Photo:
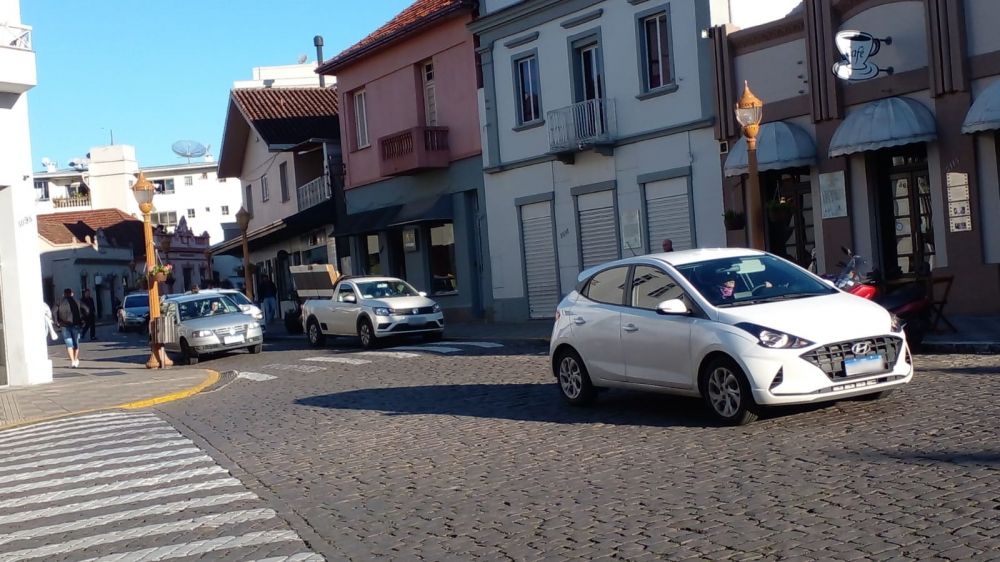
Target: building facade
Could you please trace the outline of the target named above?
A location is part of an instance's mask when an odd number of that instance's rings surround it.
[[[19,0],[0,0],[0,153],[4,154],[0,162],[0,386],[47,383],[52,381],[52,364],[48,357],[47,338],[43,325],[42,309],[43,305],[35,214],[31,186],[32,175],[27,92],[37,84],[35,52],[32,47],[32,28],[21,23]]]
[[[60,170],[50,169],[34,174],[36,209],[39,214],[104,209],[120,209],[130,214],[141,216],[131,188],[140,170],[156,187],[157,193],[154,198],[153,223],[172,231],[184,216],[190,229],[200,234],[206,232],[212,242],[224,241],[224,225],[232,222],[241,202],[240,183],[218,177],[218,165],[209,157],[208,161],[157,166],[140,167],[137,162],[134,147],[125,144],[91,148],[88,161],[79,163],[73,168]]]
[[[235,89],[231,91],[219,165],[219,174],[242,184],[242,205],[252,215],[247,230],[250,263],[253,268],[251,283],[255,284],[265,275],[270,277],[277,287],[280,313],[297,308],[289,267],[295,265],[333,262],[336,258],[334,238],[330,236],[338,210],[337,194],[342,193],[342,168],[336,89],[332,88],[287,88]],[[226,257],[243,257],[242,235],[212,246],[211,252],[216,260]]]
[[[726,245],[718,161],[719,146],[713,135],[715,112],[712,83],[711,44],[700,32],[727,20],[728,2],[713,1],[487,0],[479,4],[480,17],[469,26],[477,36],[482,75],[480,109],[495,318],[505,320],[553,317],[559,299],[573,288],[581,270],[610,260],[662,250],[663,240],[670,239],[675,249]]]
[[[732,148],[719,162],[726,176],[725,198],[727,209],[742,210],[747,186],[746,148],[730,110],[746,80],[765,104],[758,148],[761,196],[768,211],[765,227],[768,249],[805,264],[814,248],[821,270],[831,271],[842,258],[841,246],[851,247],[889,282],[917,279],[952,288],[944,313],[995,314],[1000,311],[1000,201],[997,132],[1000,127],[1000,37],[993,28],[1000,15],[1000,4],[989,0],[806,0],[802,7],[781,20],[739,32],[720,26],[711,30],[716,62],[716,98],[719,104],[718,138]],[[741,244],[746,236],[743,229],[729,231],[730,243]]]
[[[474,18],[474,3],[460,0],[419,0],[355,45],[320,65],[318,72],[336,77],[342,110],[340,123],[344,149],[346,214],[335,227],[338,267],[346,273],[400,276],[438,301],[450,319],[481,317],[491,308],[490,273],[487,251],[481,151],[476,103],[476,70],[473,37],[466,26]]]

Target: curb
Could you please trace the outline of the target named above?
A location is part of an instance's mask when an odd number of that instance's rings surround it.
[[[24,426],[47,422],[69,417],[117,409],[140,409],[155,405],[178,400],[192,396],[201,392],[215,384],[219,381],[220,375],[217,371],[205,369],[209,374],[204,381],[188,389],[148,399],[122,404],[76,411],[47,417],[25,420],[8,425],[0,426],[0,433],[6,430]]]

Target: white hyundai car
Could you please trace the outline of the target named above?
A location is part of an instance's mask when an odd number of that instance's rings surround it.
[[[840,291],[813,274],[772,254],[746,249],[701,249],[634,257],[598,266],[581,273],[576,288],[559,303],[550,344],[551,366],[565,400],[580,406],[593,401],[597,387],[615,387],[648,390],[703,398],[714,414],[726,423],[742,425],[756,420],[762,406],[821,402],[861,396],[878,398],[912,379],[912,361],[900,321],[876,303]]]

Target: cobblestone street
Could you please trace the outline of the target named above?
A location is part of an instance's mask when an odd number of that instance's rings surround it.
[[[309,546],[331,558],[368,559],[698,559],[1000,559],[1000,501],[998,497],[1000,385],[1000,359],[986,356],[918,356],[915,381],[883,401],[850,401],[815,407],[775,410],[755,424],[738,428],[716,426],[699,401],[620,391],[602,393],[595,408],[580,411],[563,404],[549,375],[543,346],[526,345],[500,348],[468,347],[456,352],[359,354],[357,349],[271,350],[262,356],[234,355],[207,363],[207,368],[244,370],[269,376],[237,379],[222,389],[159,408],[184,431],[201,435],[242,472],[246,485],[322,537]]]

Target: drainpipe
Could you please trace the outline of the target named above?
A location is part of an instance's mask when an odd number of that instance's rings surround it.
[[[323,48],[322,50],[324,44],[323,37],[317,34],[314,38],[314,46],[316,47],[317,57],[317,66],[321,65],[323,62]],[[321,72],[319,75],[319,83],[320,87],[325,87],[325,77]]]

